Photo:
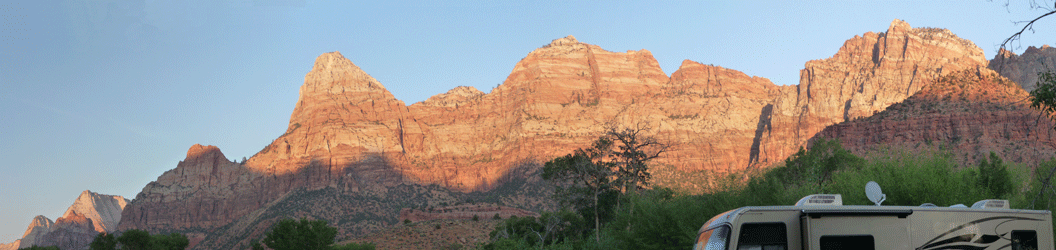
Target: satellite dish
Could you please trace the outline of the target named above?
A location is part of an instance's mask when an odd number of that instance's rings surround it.
[[[865,191],[867,196],[869,200],[873,202],[878,206],[880,206],[882,202],[886,199],[886,195],[882,193],[880,186],[874,181],[871,181],[866,184]]]

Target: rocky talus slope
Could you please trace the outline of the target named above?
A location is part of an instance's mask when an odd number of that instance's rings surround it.
[[[88,249],[88,245],[99,232],[114,232],[121,218],[122,210],[130,201],[120,196],[99,194],[85,189],[62,216],[53,221],[42,215],[38,215],[32,220],[22,238],[12,243],[0,245],[0,250],[24,248],[34,246],[57,246],[61,249]]]
[[[676,146],[656,162],[675,172],[704,170],[735,171],[766,166],[785,158],[829,125],[874,114],[917,93],[922,88],[949,72],[986,68],[982,49],[944,29],[914,28],[896,19],[884,33],[869,32],[848,40],[833,57],[806,62],[799,85],[777,86],[767,79],[724,68],[686,60],[670,77],[666,75],[648,50],[613,52],[565,36],[533,51],[515,65],[505,82],[487,93],[465,86],[411,105],[396,99],[382,84],[337,52],[320,55],[303,82],[287,131],[243,164],[228,161],[216,147],[196,145],[189,150],[186,159],[146,186],[124,212],[118,229],[145,229],[155,232],[182,232],[196,237],[197,249],[242,247],[282,216],[325,218],[339,226],[342,238],[358,235],[395,225],[401,208],[481,202],[532,210],[547,206],[537,174],[539,163],[589,145],[607,126],[647,128],[644,133]]]
[[[1056,71],[1056,48],[1046,45],[1039,48],[1030,45],[1024,52],[1023,55],[1017,55],[1009,51],[1002,49],[999,52],[989,63],[988,68],[995,71],[1017,83],[1028,92],[1036,88],[1038,78],[1037,74],[1040,72]]]

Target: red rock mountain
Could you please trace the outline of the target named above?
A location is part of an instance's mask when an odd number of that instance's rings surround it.
[[[994,71],[987,69],[966,71],[948,76],[939,82],[928,86],[912,97],[873,116],[830,126],[816,136],[820,138],[837,138],[849,149],[859,154],[874,151],[880,147],[894,147],[917,151],[942,147],[956,153],[954,157],[964,165],[972,165],[977,163],[990,152],[995,152],[1005,160],[1020,163],[1036,163],[1056,156],[1056,132],[1052,129],[1056,124],[1036,110],[1029,108],[1028,93],[1015,83],[997,75]]]
[[[1038,78],[1037,74],[1040,72],[1056,71],[1056,48],[1046,45],[1039,48],[1031,46],[1021,55],[1017,55],[1009,51],[1002,49],[999,52],[989,63],[988,68],[998,72],[1003,76],[1017,83],[1028,92],[1036,88]]]
[[[949,72],[985,68],[987,62],[980,48],[944,29],[912,28],[906,23],[896,19],[884,33],[866,33],[848,40],[832,58],[806,62],[799,85],[778,86],[765,79],[729,69],[686,60],[669,78],[648,50],[611,52],[566,36],[532,52],[516,64],[505,82],[486,94],[465,86],[411,105],[394,98],[382,84],[337,52],[320,55],[306,77],[286,132],[243,164],[228,161],[216,147],[195,145],[188,151],[186,159],[146,186],[124,212],[118,229],[140,228],[158,232],[189,232],[201,242],[197,249],[241,247],[281,216],[314,216],[337,222],[343,236],[359,234],[394,224],[399,206],[412,207],[402,196],[430,192],[424,203],[471,197],[437,192],[433,187],[472,193],[505,192],[505,185],[531,176],[522,168],[589,145],[607,126],[648,128],[646,134],[677,146],[655,162],[679,171],[713,170],[738,171],[753,167],[763,167],[786,158],[824,128],[843,121],[869,116],[905,99]],[[336,217],[318,204],[344,204],[363,202],[357,209],[398,207],[392,212],[366,213],[356,218]],[[508,200],[498,205],[521,207],[540,205],[529,199]],[[326,198],[343,195],[363,200]]]
[[[0,250],[24,248],[34,246],[58,246],[62,249],[87,249],[89,244],[99,232],[114,232],[120,220],[123,208],[129,203],[128,199],[118,196],[99,194],[85,189],[63,215],[54,222],[42,215],[38,215],[31,222],[22,238],[12,243],[0,245]]]

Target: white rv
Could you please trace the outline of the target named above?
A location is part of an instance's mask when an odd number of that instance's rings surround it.
[[[1054,249],[1051,211],[1010,209],[1007,200],[982,200],[970,207],[959,205],[948,207],[939,207],[929,204],[918,206],[879,206],[884,199],[877,186],[874,191],[867,193],[877,206],[842,205],[842,197],[838,194],[818,194],[805,197],[793,206],[773,206],[743,207],[717,215],[704,224],[698,232],[698,239],[693,249],[720,250],[825,250],[835,249],[886,250],[902,249],[925,250],[1021,250]],[[872,182],[867,186],[876,186]]]

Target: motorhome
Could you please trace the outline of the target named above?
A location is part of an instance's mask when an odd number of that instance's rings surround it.
[[[983,200],[975,203],[970,207],[958,204],[950,207],[941,207],[930,204],[918,206],[880,206],[884,198],[875,182],[870,182],[865,193],[877,205],[844,205],[840,194],[818,194],[806,196],[792,206],[755,206],[738,208],[718,215],[708,221],[700,228],[694,249],[717,250],[783,250],[880,249],[884,250],[897,249],[932,250],[956,249],[971,250],[1017,250],[1054,249],[1051,211],[1010,209],[1008,200]]]

